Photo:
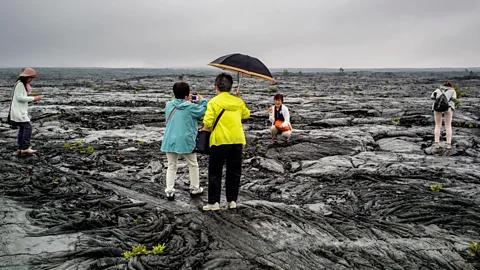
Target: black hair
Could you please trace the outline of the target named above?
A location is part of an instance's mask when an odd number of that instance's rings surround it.
[[[283,102],[283,98],[285,97],[281,94],[277,94],[274,96],[274,100],[281,100],[282,104]]]
[[[175,98],[179,99],[183,99],[190,94],[190,88],[188,84],[184,82],[178,82],[173,85],[173,90]]]
[[[222,73],[218,75],[215,80],[215,86],[222,92],[230,92],[232,88],[233,83],[233,79],[232,76],[224,73]]]
[[[22,82],[26,90],[27,86],[27,79],[31,77],[20,76],[17,80],[18,81]]]

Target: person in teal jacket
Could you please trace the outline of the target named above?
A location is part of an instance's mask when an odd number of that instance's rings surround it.
[[[168,164],[166,179],[166,187],[165,192],[168,199],[173,199],[175,194],[174,186],[177,172],[179,154],[184,157],[189,167],[190,187],[190,195],[197,195],[203,193],[203,189],[199,185],[199,170],[196,153],[193,153],[196,143],[196,138],[198,131],[197,119],[204,117],[207,106],[207,100],[203,99],[201,95],[195,95],[196,99],[192,103],[192,96],[190,93],[190,88],[188,84],[184,82],[178,82],[173,85],[173,90],[175,97],[174,101],[169,101],[166,105],[165,111],[166,123],[166,127],[161,146],[161,151],[166,153]]]

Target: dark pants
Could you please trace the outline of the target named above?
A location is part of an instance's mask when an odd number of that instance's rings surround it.
[[[20,122],[19,124],[18,122],[19,130],[17,137],[17,141],[18,149],[23,150],[27,150],[30,146],[30,141],[32,133],[32,127],[31,122]]]
[[[226,164],[226,178],[225,182],[226,188],[226,196],[227,202],[237,201],[239,189],[242,166],[242,144],[234,144],[228,145],[212,146],[210,150],[208,173],[208,204],[220,203],[222,174],[224,162]]]

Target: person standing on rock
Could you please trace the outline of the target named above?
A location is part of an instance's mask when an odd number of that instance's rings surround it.
[[[216,91],[216,96],[209,101],[206,113],[203,121],[205,129],[211,130],[218,118],[218,121],[210,136],[210,150],[208,172],[208,204],[202,208],[206,211],[220,210],[221,183],[224,163],[226,163],[226,180],[225,178],[226,192],[227,208],[232,209],[236,209],[242,170],[242,152],[243,148],[246,144],[246,140],[241,120],[249,118],[250,112],[245,103],[240,97],[239,92],[234,96],[230,94],[233,84],[233,80],[232,76],[222,73],[216,77],[215,83]]]
[[[455,101],[457,97],[456,92],[452,83],[446,81],[440,88],[435,90],[431,95],[431,99],[437,100],[443,93],[448,101],[448,107],[447,111],[443,112],[435,111],[434,108],[435,102],[432,106],[432,111],[434,112],[435,124],[434,136],[435,138],[435,148],[438,149],[440,148],[440,137],[442,125],[442,113],[445,119],[446,137],[446,149],[451,149],[452,147],[451,143],[452,139],[452,127],[451,125],[453,116],[453,112],[455,109]]]
[[[207,106],[207,100],[203,98],[200,94],[196,95],[196,99],[195,103],[191,101],[193,96],[190,93],[190,88],[188,84],[184,82],[176,82],[173,87],[175,99],[167,103],[165,108],[166,126],[165,132],[161,146],[161,151],[166,153],[168,164],[166,179],[166,187],[165,191],[167,199],[173,199],[175,194],[174,186],[177,173],[179,155],[183,156],[188,164],[190,183],[190,195],[197,195],[203,193],[203,188],[200,187],[199,178],[199,168],[196,153],[193,153],[196,143],[196,138],[198,131],[197,119],[204,117]]]
[[[28,102],[37,102],[41,100],[41,96],[32,97],[27,94],[32,91],[30,84],[33,79],[39,76],[33,68],[25,68],[23,72],[21,72],[14,87],[14,91],[9,112],[9,120],[16,123],[15,124],[19,129],[17,137],[17,153],[26,154],[32,154],[36,153],[36,150],[31,149],[30,144],[32,133],[32,125],[28,113]]]
[[[284,98],[282,94],[276,94],[274,97],[274,105],[268,108],[269,119],[272,124],[270,131],[272,139],[272,144],[277,144],[277,137],[280,132],[285,139],[285,144],[290,146],[290,140],[292,133],[292,129],[290,121],[290,115],[288,107],[283,104],[283,98]]]

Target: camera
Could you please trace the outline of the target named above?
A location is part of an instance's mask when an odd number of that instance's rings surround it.
[[[197,101],[197,95],[192,95],[191,98],[192,101]]]

